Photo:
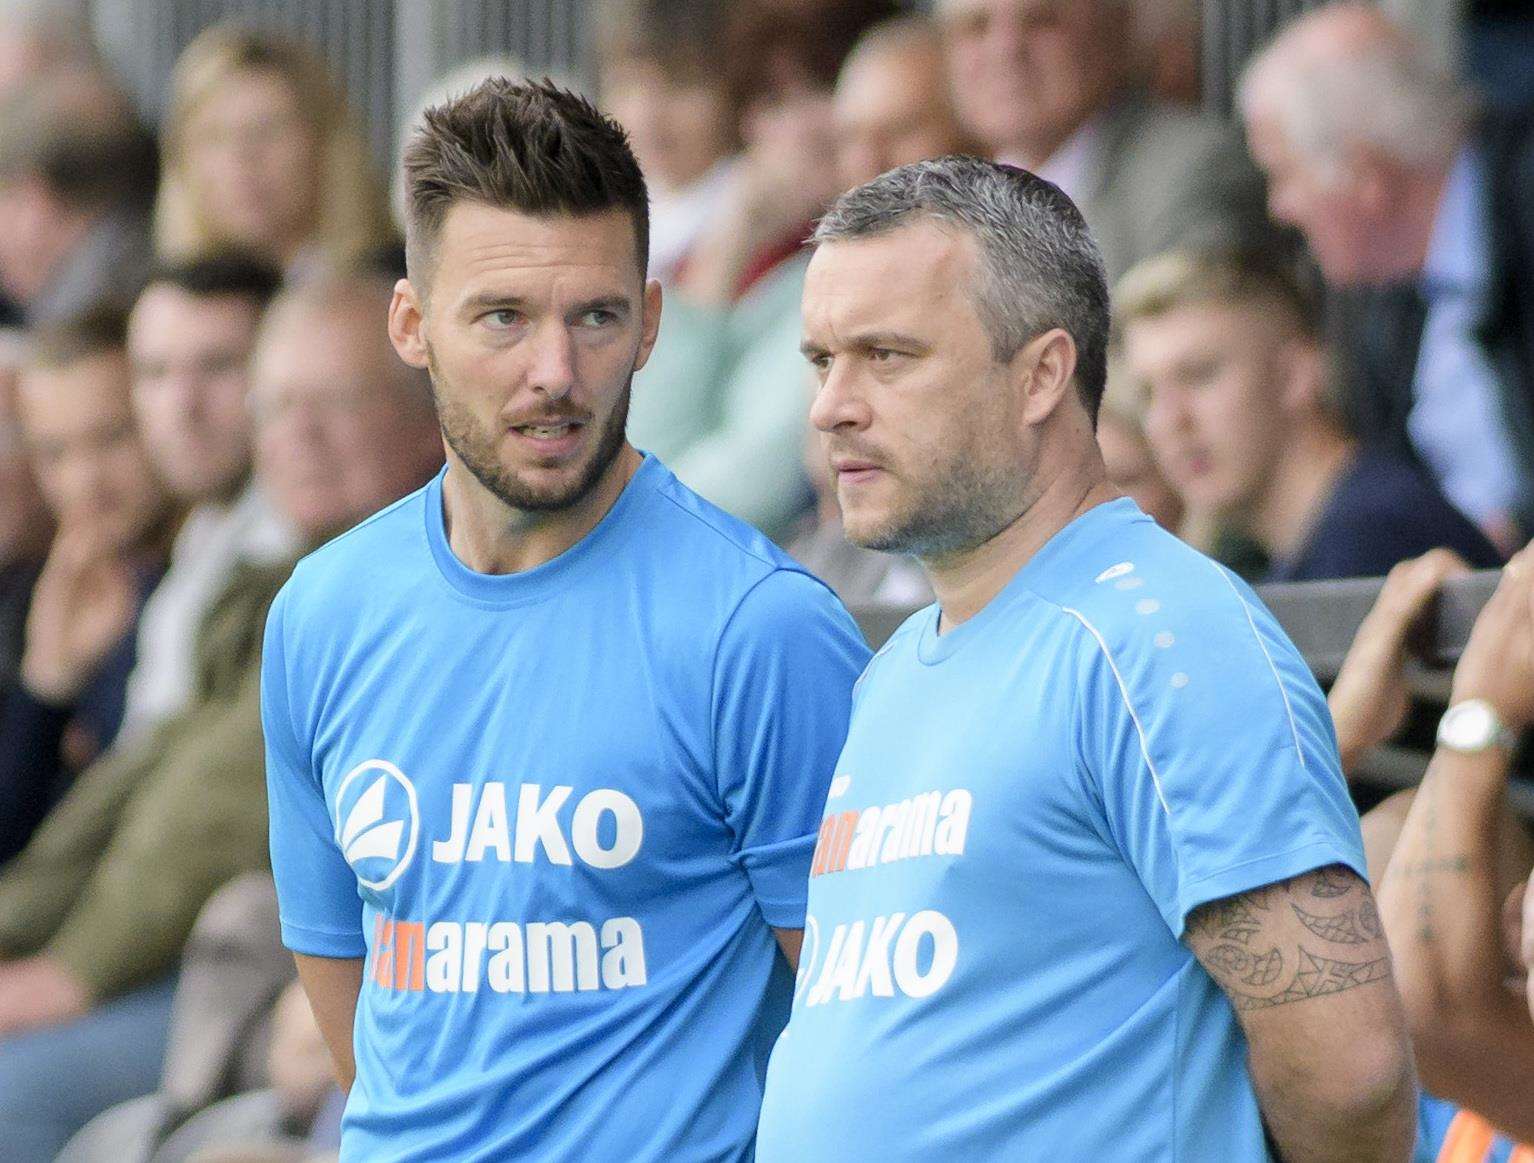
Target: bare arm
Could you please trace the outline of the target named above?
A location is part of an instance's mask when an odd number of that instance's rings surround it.
[[[1464,1105],[1524,1141],[1534,1140],[1534,1105],[1524,1081],[1534,1072],[1534,1025],[1524,999],[1505,984],[1512,965],[1502,942],[1502,905],[1513,880],[1527,868],[1509,869],[1506,853],[1517,838],[1505,801],[1510,755],[1495,745],[1474,755],[1439,748],[1411,807],[1381,885],[1380,900],[1425,1084],[1435,1093]],[[1534,589],[1529,557],[1522,553],[1509,566],[1495,595],[1480,615],[1455,675],[1453,700],[1486,699],[1510,728],[1526,726],[1534,716],[1534,622],[1529,608]]]
[[[797,970],[803,939],[803,929],[785,929],[775,928],[773,931],[779,945],[791,969]]]
[[[1202,906],[1190,916],[1185,939],[1195,955],[1230,999],[1249,1042],[1249,1065],[1263,1118],[1287,1163],[1396,1163],[1409,1157],[1415,1137],[1415,1080],[1404,1014],[1392,982],[1390,957],[1370,889],[1355,873],[1339,864]]]
[[[294,954],[298,973],[318,1025],[332,1056],[338,1083],[343,1090],[349,1091],[355,1079],[356,1071],[353,1044],[356,1006],[363,978],[363,959],[318,957]]]

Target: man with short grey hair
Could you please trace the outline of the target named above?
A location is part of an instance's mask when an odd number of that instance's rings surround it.
[[[1108,484],[1092,433],[1106,375],[1107,293],[1098,250],[1074,205],[1053,185],[1017,168],[952,156],[898,169],[842,196],[819,226],[804,295],[804,350],[820,379],[812,414],[830,460],[849,538],[866,546],[918,555],[939,600],[901,626],[864,672],[818,837],[792,1017],[769,1066],[757,1147],[759,1163],[870,1159],[1269,1159],[1269,1141],[1286,1160],[1402,1160],[1412,1145],[1415,1090],[1410,1050],[1324,701],[1302,660],[1250,589],[1160,528]]]
[[[1342,2],[1306,14],[1288,25],[1246,68],[1239,97],[1253,153],[1268,175],[1271,214],[1303,232],[1328,281],[1339,288],[1337,338],[1348,368],[1341,380],[1350,420],[1363,438],[1392,444],[1422,461],[1448,497],[1508,552],[1534,531],[1534,261],[1534,121],[1476,114],[1468,91],[1436,63],[1430,53],[1372,4]]]

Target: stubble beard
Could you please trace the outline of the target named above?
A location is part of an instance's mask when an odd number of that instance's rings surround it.
[[[956,458],[920,486],[914,500],[858,528],[847,524],[844,516],[844,531],[849,541],[864,548],[935,560],[982,545],[1017,517],[1013,501],[1014,481],[968,457]]]
[[[446,398],[439,388],[440,373],[434,357],[428,350],[428,364],[433,398],[444,441],[469,472],[490,493],[514,511],[534,513],[558,512],[573,507],[588,496],[608,470],[624,447],[633,376],[632,369],[607,419],[592,453],[573,478],[563,485],[540,488],[526,484],[501,462],[496,452],[497,438],[475,419],[468,410]]]

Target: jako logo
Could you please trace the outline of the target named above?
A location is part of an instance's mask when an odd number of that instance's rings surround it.
[[[419,806],[414,786],[394,764],[376,758],[357,765],[342,780],[336,795],[337,841],[343,854],[363,887],[381,892],[391,886],[411,864],[418,842],[420,829]]]
[[[933,910],[922,910],[913,914],[895,913],[838,925],[830,933],[822,956],[820,926],[808,917],[796,988],[796,1000],[808,1008],[866,997],[891,998],[900,995],[914,999],[926,998],[947,984],[956,966],[959,952],[958,934],[948,916]]]

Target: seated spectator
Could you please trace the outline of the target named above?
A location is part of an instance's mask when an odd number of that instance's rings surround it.
[[[960,121],[993,157],[1028,168],[1058,185],[1078,204],[1100,247],[1110,281],[1141,260],[1202,234],[1238,237],[1262,223],[1260,182],[1232,134],[1221,124],[1195,112],[1151,100],[1136,86],[1126,30],[1131,21],[1129,0],[938,0],[936,10],[947,40],[949,73]]]
[[[83,0],[8,0],[0,6],[0,101],[51,74],[71,69],[92,67],[98,63],[88,6]]]
[[[16,384],[23,346],[18,333],[0,333],[0,691],[8,690],[18,676],[24,641],[24,629],[31,593],[50,544],[53,532],[51,513],[42,499],[17,415]]]
[[[1496,565],[1501,557],[1467,518],[1452,507],[1411,460],[1389,449],[1360,445],[1347,434],[1331,403],[1331,379],[1316,301],[1284,258],[1269,251],[1218,249],[1174,251],[1134,269],[1120,282],[1115,298],[1125,366],[1147,392],[1146,431],[1163,471],[1191,508],[1207,511],[1266,551],[1271,581],[1382,575],[1398,562],[1443,545],[1476,566]]]
[[[876,25],[860,38],[840,70],[834,94],[833,119],[841,188],[852,189],[900,165],[956,153],[974,153],[978,148],[960,128],[950,97],[941,34],[933,23],[917,16],[904,16]]]
[[[1105,398],[1099,412],[1097,426],[1097,439],[1109,480],[1134,500],[1139,507],[1165,529],[1175,533],[1181,530],[1184,514],[1183,500],[1163,475],[1144,432],[1143,419],[1128,408],[1109,398]]]
[[[288,559],[297,547],[296,537],[252,478],[248,367],[263,311],[279,286],[279,274],[268,263],[228,251],[154,269],[128,318],[128,344],[137,422],[160,476],[188,513],[173,544],[168,571],[143,612],[137,663],[129,683],[124,738],[139,737],[186,706],[193,686],[194,640],[202,618],[241,562],[272,563]]]
[[[1510,833],[1520,828],[1507,811],[1507,782],[1519,733],[1534,724],[1534,550],[1524,550],[1509,563],[1497,591],[1479,616],[1453,676],[1450,704],[1439,729],[1438,746],[1403,823],[1377,893],[1381,921],[1390,940],[1396,979],[1409,1018],[1421,1080],[1435,1098],[1423,1101],[1418,1159],[1504,1159],[1511,1143],[1491,1155],[1495,1131],[1534,1144],[1534,1100],[1526,1083],[1534,1064],[1534,1023],[1528,998],[1507,983],[1524,969],[1516,924],[1529,868],[1526,837],[1522,862],[1512,868],[1506,854]],[[1397,577],[1431,593],[1432,563],[1411,563]]]
[[[180,261],[229,246],[255,252],[287,272],[326,265],[342,269],[390,241],[391,233],[382,186],[340,90],[317,54],[301,42],[273,33],[216,24],[197,37],[178,60],[172,79],[163,140],[163,177],[155,210],[155,246],[164,257]]]
[[[81,769],[112,743],[122,721],[127,679],[135,659],[136,629],[144,601],[162,574],[172,524],[169,505],[133,420],[122,317],[105,313],[42,329],[35,336],[19,381],[18,400],[22,432],[42,490],[56,521],[57,533],[31,595],[19,681],[0,693],[0,866],[17,854]]]
[[[214,890],[238,873],[265,867],[268,860],[259,705],[259,652],[266,608],[291,566],[244,566],[235,573],[204,621],[198,640],[198,679],[191,704],[136,747],[118,750],[85,771],[20,856],[0,872],[0,1127],[0,1160],[28,1163],[51,1158],[70,1134],[106,1107],[153,1090],[158,1085],[177,961],[197,914]],[[280,511],[311,547],[425,481],[441,463],[440,435],[423,377],[398,363],[383,326],[393,283],[373,276],[296,287],[273,305],[263,325],[253,370],[258,475]]]
[[[731,44],[741,75],[744,152],[726,203],[694,245],[675,292],[668,297],[659,339],[645,368],[636,375],[628,432],[635,445],[656,454],[684,483],[723,508],[779,539],[790,534],[792,521],[811,504],[800,456],[807,424],[805,366],[798,350],[800,335],[799,300],[808,256],[802,245],[813,220],[838,191],[830,94],[843,59],[863,30],[894,10],[887,0],[860,0],[828,13],[811,3],[808,12],[778,10],[763,1],[739,6]]]
[[[650,276],[668,287],[676,282],[698,238],[711,228],[738,176],[734,160],[740,145],[738,97],[727,66],[729,9],[715,0],[605,0],[595,11],[597,79],[603,108],[624,126],[644,173],[651,197]]]
[[[1349,291],[1338,298],[1338,355],[1347,360],[1344,407],[1356,430],[1419,457],[1451,500],[1509,552],[1534,530],[1534,180],[1534,120],[1473,115],[1470,94],[1373,5],[1348,3],[1326,7],[1298,18],[1248,64],[1239,99],[1254,155],[1268,174],[1271,214],[1303,232],[1328,282]]]
[[[1200,57],[1202,46],[1202,15],[1199,0],[1131,0],[1134,26],[1134,44],[1137,60],[1136,76],[1140,78],[1150,96],[1173,105],[1195,109],[1199,107],[1202,95]]]
[[[0,218],[7,226],[0,233],[0,290],[20,307],[24,321],[31,326],[68,319],[105,302],[124,308],[136,292],[149,259],[148,214],[156,183],[157,163],[154,140],[140,122],[126,98],[99,73],[76,70],[47,75],[0,102]]]

